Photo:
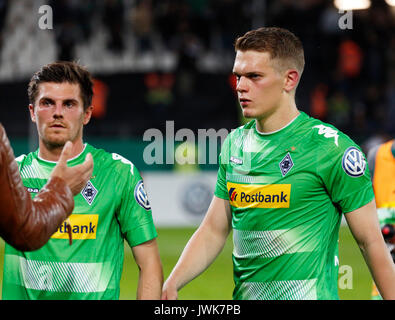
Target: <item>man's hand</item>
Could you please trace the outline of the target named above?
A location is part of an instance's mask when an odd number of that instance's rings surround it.
[[[72,148],[72,144],[69,140],[64,146],[58,162],[53,171],[50,177],[58,177],[64,180],[71,190],[73,195],[77,195],[82,189],[86,185],[87,181],[91,178],[93,170],[93,163],[92,154],[88,153],[83,164],[71,167],[67,167],[67,161],[70,157]]]
[[[178,299],[178,291],[182,289],[185,285],[194,279],[206,270],[213,262],[223,249],[227,238],[232,228],[231,224],[232,216],[229,201],[214,196],[203,220],[199,227],[194,233],[184,249],[176,265],[173,269],[165,283],[162,290],[162,300],[174,300]]]
[[[175,285],[172,284],[167,281],[166,281],[163,287],[161,300],[177,300],[178,298],[178,291]]]

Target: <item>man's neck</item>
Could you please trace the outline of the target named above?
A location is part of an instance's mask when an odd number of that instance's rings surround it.
[[[60,156],[63,149],[63,146],[52,148],[46,145],[44,142],[40,141],[39,144],[39,152],[38,156],[43,160],[56,162],[58,161]],[[84,148],[84,145],[82,140],[78,140],[80,141],[73,142],[73,145],[71,154],[70,159],[74,158],[83,152]]]
[[[269,133],[278,131],[286,126],[297,117],[300,113],[295,104],[291,104],[291,105],[280,107],[275,111],[269,114],[265,115],[261,118],[256,120],[256,126],[258,131],[262,133]]]

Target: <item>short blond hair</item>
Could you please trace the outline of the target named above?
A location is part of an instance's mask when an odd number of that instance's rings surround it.
[[[235,42],[235,51],[247,51],[251,50],[261,52],[268,52],[273,60],[277,59],[283,69],[295,68],[301,75],[303,71],[305,63],[303,45],[299,38],[287,29],[275,27],[263,27],[258,29],[249,31],[242,36],[237,38]]]

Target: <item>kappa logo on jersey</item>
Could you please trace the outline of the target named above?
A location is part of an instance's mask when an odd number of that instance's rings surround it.
[[[97,214],[72,214],[69,218],[71,226],[72,235],[73,239],[85,240],[86,239],[96,239],[97,230],[99,215]],[[57,239],[68,239],[69,237],[67,232],[66,223],[64,222],[51,237]]]
[[[290,204],[291,188],[290,184],[259,185],[240,184],[228,182],[227,185],[229,196],[230,205],[239,208],[289,208]]]
[[[283,177],[290,171],[294,164],[291,157],[290,153],[288,152],[287,154],[282,160],[279,164],[281,171]]]
[[[233,156],[230,157],[230,162],[231,162],[237,165],[241,165],[243,164],[243,160],[235,157]]]
[[[130,166],[130,171],[132,175],[134,174],[133,170],[134,166],[132,162],[120,155],[115,153],[112,153],[112,158],[115,160],[119,160],[123,163]]]
[[[145,209],[147,211],[151,209],[151,208],[146,191],[145,191],[143,182],[141,179],[137,184],[135,188],[134,193],[135,198],[139,205]]]
[[[95,198],[98,192],[97,190],[89,180],[81,192],[82,195],[89,205],[91,205]]]
[[[318,128],[318,134],[323,135],[324,135],[325,138],[334,138],[334,140],[337,147],[338,145],[338,140],[339,136],[338,135],[338,131],[335,130],[330,127],[329,127],[322,125],[317,125],[312,128]]]
[[[349,147],[344,153],[342,160],[342,165],[343,169],[349,176],[354,177],[359,177],[363,175],[364,175],[366,167],[366,161],[362,152],[355,147]]]

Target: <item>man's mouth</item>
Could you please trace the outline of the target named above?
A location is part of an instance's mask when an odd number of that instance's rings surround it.
[[[244,98],[239,98],[240,105],[243,106],[247,106],[251,101],[251,100]]]
[[[65,126],[61,124],[53,124],[48,127],[52,128],[65,128]]]

